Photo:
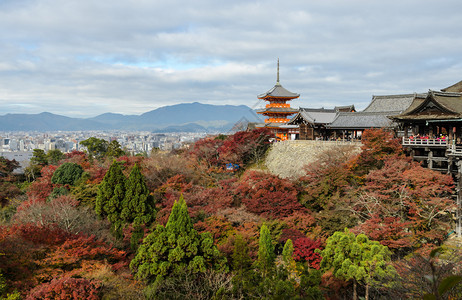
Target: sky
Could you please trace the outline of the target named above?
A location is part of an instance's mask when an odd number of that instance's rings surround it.
[[[247,105],[252,108],[265,106],[256,96],[271,89],[276,82],[277,59],[280,59],[280,82],[287,90],[300,94],[300,98],[291,102],[292,107],[331,108],[335,106],[354,104],[358,110],[364,109],[375,95],[404,94],[442,89],[462,80],[462,0],[403,0],[399,1],[351,0],[222,1],[218,0],[116,0],[106,1],[84,0],[0,0],[0,114],[49,112],[72,117],[91,117],[107,112],[136,115],[164,106],[192,102],[220,105]]]

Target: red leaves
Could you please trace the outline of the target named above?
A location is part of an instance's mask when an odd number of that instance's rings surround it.
[[[316,253],[315,250],[318,249],[322,250],[323,249],[321,240],[312,240],[306,237],[303,238],[299,238],[293,241],[294,250],[293,254],[296,261],[305,261],[309,263],[310,267],[319,270],[322,258],[319,253]]]
[[[297,196],[298,192],[293,184],[289,181],[267,173],[251,171],[244,175],[237,189],[238,193],[242,200],[242,204],[246,206],[246,209],[250,212],[270,217],[281,218],[289,216],[295,212],[303,212],[307,210],[298,202]]]
[[[67,257],[77,261],[82,259],[91,260],[107,260],[110,262],[114,262],[122,260],[125,258],[126,252],[118,250],[107,244],[103,242],[98,240],[93,236],[87,237],[83,236],[79,236],[78,238],[66,240],[59,248],[58,246],[57,252],[62,254]]]
[[[384,160],[384,165],[381,169],[372,171],[367,175],[365,185],[359,189],[356,197],[352,199],[352,206],[363,219],[364,223],[360,224],[356,229],[357,232],[363,232],[369,236],[392,248],[407,248],[411,246],[419,246],[422,242],[435,242],[443,239],[449,223],[451,212],[454,208],[454,202],[450,199],[453,183],[451,176],[442,174],[438,172],[422,168],[420,165],[405,158],[391,158]]]
[[[25,300],[53,299],[58,300],[76,299],[95,300],[100,299],[99,292],[100,284],[83,278],[61,277],[63,278],[55,279],[48,283],[44,283],[31,290]]]

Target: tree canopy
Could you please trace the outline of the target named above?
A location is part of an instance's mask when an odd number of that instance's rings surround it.
[[[334,276],[344,279],[353,281],[354,285],[353,299],[357,299],[356,284],[358,282],[366,285],[366,300],[368,299],[369,286],[373,283],[376,278],[384,277],[388,273],[393,273],[393,268],[388,264],[391,254],[387,247],[382,245],[376,241],[371,241],[366,235],[362,234],[356,235],[347,229],[343,232],[335,232],[332,236],[327,239],[326,247],[321,253],[322,258],[321,267],[325,269],[332,269]]]
[[[137,278],[152,282],[156,280],[159,281],[168,276],[172,276],[188,271],[195,273],[203,273],[209,270],[224,271],[227,269],[226,260],[220,253],[213,243],[213,239],[210,233],[206,232],[199,234],[194,228],[190,217],[188,213],[187,205],[182,196],[173,206],[166,226],[158,225],[153,232],[148,235],[138,249],[137,253],[130,265],[136,274]]]

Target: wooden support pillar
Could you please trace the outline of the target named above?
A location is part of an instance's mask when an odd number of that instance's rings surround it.
[[[428,163],[428,167],[429,169],[433,169],[433,152],[430,150],[428,154],[428,160],[427,158]]]

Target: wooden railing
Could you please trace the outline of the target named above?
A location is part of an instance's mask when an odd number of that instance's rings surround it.
[[[439,147],[443,146],[447,148],[447,153],[451,155],[455,155],[462,156],[462,146],[454,144],[454,141],[446,139],[427,139],[417,138],[419,139],[413,138],[405,138],[403,137],[402,141],[402,145],[405,146],[432,146]]]
[[[402,145],[405,146],[419,145],[428,146],[447,146],[448,144],[448,140],[446,139],[433,139],[413,138],[407,138],[403,137],[402,141]]]

